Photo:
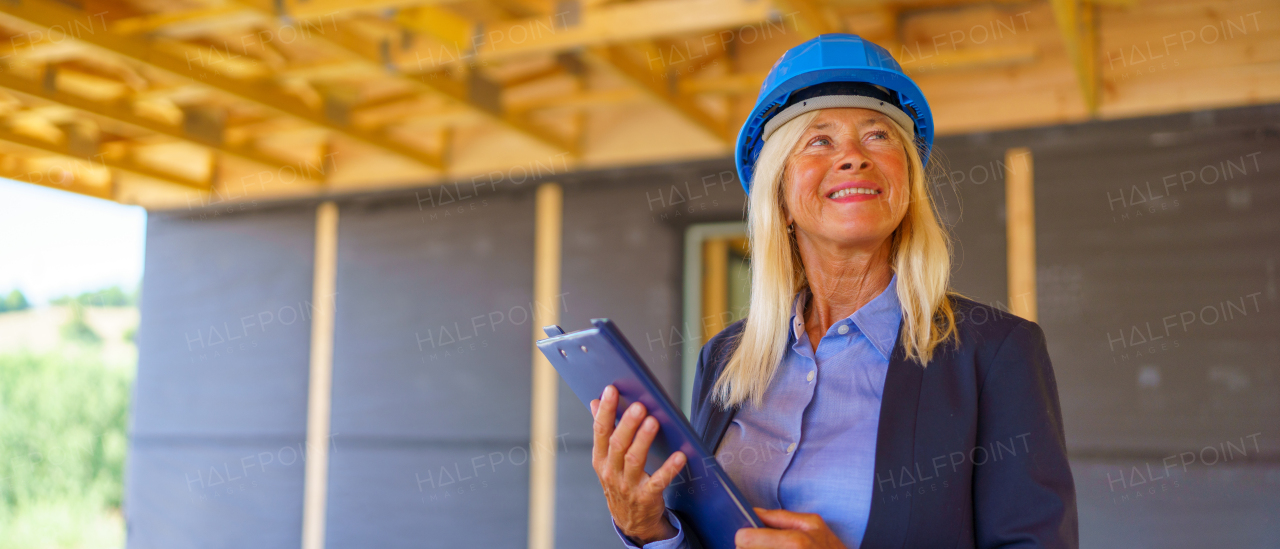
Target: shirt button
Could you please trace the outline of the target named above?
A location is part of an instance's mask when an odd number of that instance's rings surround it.
[[[810,371],[807,375],[806,380],[807,378],[807,381],[811,382],[813,381],[815,377],[815,373],[814,371]]]
[[[849,329],[850,328],[846,325],[842,325],[838,327],[837,331],[840,335],[844,335],[848,333]]]
[[[792,443],[787,447],[787,452],[788,454],[793,453],[796,447],[796,443]]]

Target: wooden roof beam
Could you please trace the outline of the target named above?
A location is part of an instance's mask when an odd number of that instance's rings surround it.
[[[1097,63],[1098,39],[1096,19],[1097,8],[1090,2],[1083,0],[1051,0],[1052,7],[1070,59],[1077,76],[1087,111],[1092,116],[1097,115],[1099,103],[1099,80]]]
[[[406,71],[387,60],[391,47],[390,43],[370,44],[339,28],[333,13],[326,14],[333,19],[334,33],[332,40],[322,33],[311,33],[308,40],[340,52],[351,59],[334,64],[349,67],[353,61],[366,69],[381,74],[388,74],[419,92],[442,96],[466,106],[483,115],[491,121],[561,151],[566,151],[575,156],[579,149],[570,142],[519,117],[502,111],[500,104],[501,87],[472,73],[467,81],[460,82],[442,78],[419,75],[420,70]],[[324,67],[310,67],[304,70],[315,73],[325,71]],[[443,170],[443,157],[436,168]],[[347,132],[364,130],[348,127]],[[260,13],[263,17],[272,18],[269,13]]]
[[[127,158],[113,158],[104,154],[95,154],[87,158],[75,152],[66,144],[54,144],[18,133],[6,128],[0,127],[0,142],[66,158],[78,163],[87,163],[91,168],[95,164],[113,170],[124,171],[173,185],[207,191],[213,186],[209,182],[191,181],[160,170],[155,169]],[[39,181],[32,181],[30,177],[22,180],[39,184],[46,179],[53,183],[50,178],[46,178],[42,175]]]
[[[827,7],[817,0],[777,0],[786,8],[784,11],[798,14],[799,30],[806,40],[821,34],[840,32],[845,32],[844,23],[829,13]]]
[[[236,147],[226,144],[213,143],[190,136],[180,128],[135,114],[127,103],[105,103],[97,102],[64,92],[47,90],[43,85],[20,78],[7,71],[0,71],[0,88],[43,101],[61,105],[153,133],[215,150],[223,154],[253,163],[277,169],[285,167],[279,159],[266,155],[247,147]],[[300,181],[318,184],[322,182],[300,175]]]
[[[650,97],[666,105],[725,145],[731,144],[734,138],[726,122],[717,120],[697,105],[692,97],[682,94],[676,76],[657,68],[649,66],[634,59],[619,46],[606,46],[592,49],[582,54],[583,60],[594,69],[612,73],[647,93]]]
[[[435,155],[392,140],[375,131],[356,128],[334,122],[318,112],[286,96],[268,82],[238,80],[224,76],[198,62],[159,52],[148,41],[128,36],[120,36],[108,32],[100,14],[92,14],[67,7],[53,0],[25,0],[19,3],[6,5],[4,10],[9,16],[47,28],[54,27],[74,29],[67,31],[70,38],[120,56],[132,59],[181,78],[198,82],[216,89],[223,93],[258,105],[269,110],[337,133],[375,148],[408,158],[433,169],[444,170],[443,161]]]
[[[442,66],[458,62],[479,62],[532,53],[542,53],[705,31],[714,31],[768,20],[774,6],[769,0],[649,0],[644,2],[609,4],[514,21],[481,24],[464,20],[449,12],[431,7],[410,9],[397,17],[397,22],[409,29],[434,38],[442,44],[420,48],[411,48],[394,60],[405,71],[428,72]]]

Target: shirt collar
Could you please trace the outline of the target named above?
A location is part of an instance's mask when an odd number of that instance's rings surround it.
[[[896,290],[896,271],[885,290],[851,315],[835,323],[831,328],[836,328],[842,324],[852,324],[869,339],[873,347],[888,361],[893,348],[896,343],[902,315],[901,307]],[[795,341],[799,340],[804,331],[803,317],[799,314],[804,308],[810,295],[809,288],[799,291],[794,299],[790,321]]]

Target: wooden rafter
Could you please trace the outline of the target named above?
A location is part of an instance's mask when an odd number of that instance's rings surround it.
[[[726,121],[716,119],[696,104],[692,96],[681,93],[677,76],[661,69],[652,67],[636,60],[620,46],[608,46],[593,49],[583,54],[584,61],[597,70],[612,73],[625,79],[633,86],[645,91],[648,95],[660,103],[668,106],[683,117],[702,129],[724,144],[730,143],[733,138]]]
[[[0,6],[0,115],[0,175],[49,185],[22,172],[51,168],[55,188],[160,208],[181,207],[193,191],[227,201],[365,191],[491,174],[569,151],[570,169],[666,162],[676,157],[730,155],[731,138],[752,104],[761,81],[781,53],[820,32],[849,31],[888,49],[928,96],[940,135],[1280,101],[1280,71],[1273,70],[1276,15],[1253,0],[1055,0],[1043,3],[1006,0],[229,0],[212,3],[177,0],[13,0]],[[263,186],[241,197],[229,191],[239,175],[292,168],[313,184]],[[343,169],[316,173],[301,158],[314,159],[317,150],[342,159]],[[1172,29],[1202,29],[1204,33],[1179,35],[1176,47],[1163,43]],[[1084,101],[1062,100],[1063,84],[1081,89]],[[1105,40],[1099,42],[1098,13],[1106,13]],[[650,102],[668,113],[632,108],[636,102]]]
[[[442,161],[434,155],[388,138],[378,132],[342,125],[282,93],[278,87],[262,81],[243,81],[228,77],[196,60],[185,59],[159,51],[145,40],[101,31],[75,33],[68,39],[80,41],[110,53],[128,58],[180,78],[207,85],[225,94],[299,121],[333,131],[370,146],[408,158],[434,169],[443,169]],[[71,22],[86,22],[90,25],[97,24],[93,14],[70,8],[52,0],[24,0],[20,3],[6,6],[4,12],[15,18],[46,28],[56,27],[65,28]]]
[[[457,62],[481,62],[532,53],[542,53],[644,40],[693,32],[713,31],[767,21],[774,6],[769,0],[651,0],[642,2],[611,4],[559,12],[513,21],[479,24],[454,16],[445,18],[439,9],[423,8],[397,18],[397,22],[414,31],[433,36],[441,45],[410,50],[402,55],[402,62],[427,70]]]
[[[1099,106],[1099,80],[1097,62],[1097,41],[1096,8],[1093,3],[1083,0],[1051,0],[1055,17],[1064,41],[1070,59],[1077,76],[1086,107],[1090,114],[1096,114]]]
[[[108,103],[94,101],[64,92],[49,89],[44,85],[35,83],[16,76],[6,71],[0,71],[0,88],[26,96],[76,109],[90,114],[177,140],[204,147],[209,147],[222,154],[250,162],[278,169],[287,166],[281,160],[264,154],[251,147],[235,146],[224,143],[213,143],[193,137],[180,128],[168,125],[150,118],[137,115],[129,105],[121,102]],[[303,175],[299,181],[319,183]]]
[[[139,163],[127,157],[116,158],[103,154],[93,155],[87,158],[74,151],[66,144],[49,143],[5,128],[0,128],[0,141],[10,146],[17,146],[60,157],[76,163],[122,171],[174,185],[207,191],[212,187],[209,183],[189,180]],[[23,180],[43,184],[39,181],[31,181],[27,174],[14,174]]]

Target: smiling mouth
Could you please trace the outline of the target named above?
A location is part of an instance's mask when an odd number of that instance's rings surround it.
[[[874,189],[864,188],[855,188],[847,188],[836,191],[830,194],[828,198],[836,199],[857,194],[877,195],[882,193]]]

